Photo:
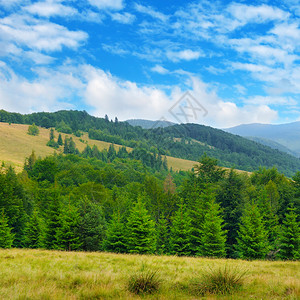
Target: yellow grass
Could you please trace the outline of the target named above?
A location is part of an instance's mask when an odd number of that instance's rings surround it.
[[[41,128],[39,127],[40,132],[38,136],[27,135],[28,125],[15,124],[11,124],[0,122],[0,162],[3,161],[7,164],[10,164],[15,167],[17,171],[21,171],[24,164],[25,158],[29,156],[33,150],[35,151],[37,156],[45,157],[55,152],[59,153],[63,149],[56,150],[50,147],[46,146],[46,144],[49,140],[50,129]],[[76,147],[81,151],[85,148],[87,144],[91,146],[96,145],[101,150],[109,148],[110,143],[99,141],[89,139],[87,134],[85,133],[81,138],[71,135],[76,144]],[[197,163],[195,162],[171,157],[167,157],[169,167],[172,167],[174,171],[183,170],[190,170]],[[55,135],[57,139],[59,133],[55,131]],[[117,150],[121,145],[115,145]],[[62,134],[63,140],[66,134]],[[80,139],[86,142],[86,143],[81,142]],[[133,149],[127,147],[129,151]]]
[[[157,256],[126,255],[103,253],[66,252],[40,250],[2,249],[0,253],[0,299],[141,299],[127,290],[127,284],[129,277],[143,267],[152,270],[157,271],[161,280],[161,287],[158,293],[144,298],[149,299],[199,299],[192,294],[189,288],[189,281],[199,277],[209,268],[215,269],[220,267],[235,268],[248,271],[243,288],[239,291],[230,296],[219,297],[218,299],[300,299],[300,262],[286,262],[250,261],[217,259]],[[217,297],[209,294],[206,299],[214,299]]]
[[[49,140],[50,129],[47,129],[39,127],[40,132],[38,136],[32,136],[27,134],[28,129],[28,125],[15,124],[11,124],[0,122],[0,164],[2,161],[6,164],[14,166],[17,172],[20,172],[23,168],[25,158],[29,156],[33,149],[37,156],[44,157],[53,154],[54,152],[58,153],[62,153],[62,147],[57,150],[46,145]],[[62,133],[63,140],[66,136],[72,136],[77,148],[81,151],[85,148],[87,144],[91,146],[96,145],[99,150],[108,149],[111,143],[89,139],[87,132],[80,138],[73,135]],[[172,167],[173,171],[180,171],[178,170],[188,171],[192,169],[198,162],[167,156],[168,168]],[[115,145],[115,149],[119,149],[122,145]],[[55,137],[57,138],[59,133],[55,131]],[[128,152],[132,150],[132,148],[127,147]],[[240,171],[238,172],[249,173],[244,171]]]

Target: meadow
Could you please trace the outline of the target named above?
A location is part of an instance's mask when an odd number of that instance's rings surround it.
[[[0,122],[0,162],[2,161],[15,167],[16,171],[19,172],[23,169],[25,158],[29,156],[33,150],[35,151],[37,156],[43,157],[56,153],[62,153],[62,148],[57,150],[46,145],[49,140],[50,129],[39,127],[40,132],[38,136],[27,135],[28,125],[18,124],[11,124]],[[84,133],[82,137],[76,137],[75,135],[62,133],[62,137],[64,141],[65,136],[72,136],[73,139],[79,151],[83,151],[87,144],[90,146],[96,145],[100,151],[110,148],[110,143],[102,141],[93,140],[88,138],[88,134]],[[175,171],[183,170],[184,171],[191,170],[197,162],[167,156],[168,166],[172,168]],[[114,145],[116,149],[120,149],[121,145]],[[55,130],[55,137],[58,137],[59,133]],[[132,148],[127,147],[127,151],[131,152]]]
[[[10,249],[6,250],[1,249],[0,254],[0,299],[141,299],[201,299],[193,293],[190,283],[199,278],[207,271],[225,267],[240,272],[246,272],[241,289],[230,295],[223,295],[205,294],[203,299],[300,299],[300,262],[266,261],[252,261],[165,256],[127,255],[95,252],[69,252],[38,250]],[[128,281],[130,276],[143,269],[156,271],[160,280],[160,289],[152,295],[136,295],[128,291]]]

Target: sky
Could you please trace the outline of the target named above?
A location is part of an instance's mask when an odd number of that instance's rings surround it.
[[[103,118],[106,113],[113,120],[116,116],[120,120],[132,119],[167,120],[183,123],[188,122],[223,128],[250,123],[286,123],[300,120],[300,6],[298,0],[273,1],[172,1],[89,0],[46,0],[42,1],[20,0],[0,0],[0,108],[11,112],[30,113],[40,111],[51,112],[64,109],[85,110],[92,115]]]

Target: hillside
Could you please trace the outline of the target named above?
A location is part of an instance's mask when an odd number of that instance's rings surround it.
[[[240,125],[235,127],[224,129],[228,132],[239,135],[245,137],[249,137],[247,136],[262,138],[271,140],[276,142],[282,145],[287,148],[294,153],[300,158],[300,122],[291,122],[293,123],[281,124],[277,125],[265,124],[248,124]]]
[[[50,129],[39,127],[40,133],[38,136],[27,135],[28,125],[16,124],[12,124],[0,122],[0,161],[15,167],[17,171],[21,171],[24,165],[25,158],[29,156],[33,150],[35,151],[37,156],[45,157],[46,156],[54,153],[62,153],[62,149],[56,149],[46,146],[49,138]],[[74,140],[79,151],[83,151],[87,145],[91,146],[96,145],[99,150],[108,149],[110,145],[110,143],[102,141],[93,140],[89,138],[87,132],[80,137],[76,137],[75,135],[62,133],[63,140],[67,136],[72,136],[73,140]],[[197,162],[168,156],[167,157],[168,166],[172,168],[175,171],[183,170],[184,171],[191,170]],[[115,144],[115,148],[118,149],[122,146]],[[57,137],[59,133],[55,130],[55,136]],[[128,151],[132,150],[129,146]]]
[[[23,115],[15,113],[9,113],[2,110],[0,113],[0,121],[13,123],[30,124],[34,123],[42,127],[48,128],[53,127],[62,132],[69,133],[73,133],[77,135],[81,132],[88,132],[88,137],[92,139],[125,146],[134,149],[143,149],[148,152],[175,157],[187,160],[196,161],[205,153],[218,159],[220,165],[229,168],[234,167],[243,170],[252,172],[262,166],[268,168],[276,167],[281,172],[291,177],[300,169],[300,160],[290,155],[230,133],[207,126],[195,124],[187,124],[175,125],[163,128],[144,129],[138,126],[132,126],[126,122],[110,121],[107,115],[104,119],[91,116],[86,111],[60,111],[53,113],[35,113],[28,115]]]

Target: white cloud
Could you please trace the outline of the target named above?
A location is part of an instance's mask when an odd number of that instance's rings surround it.
[[[198,59],[200,56],[204,56],[202,52],[198,51],[195,51],[188,49],[180,51],[167,51],[166,56],[167,54],[167,58],[174,62],[176,62],[182,60],[188,60],[186,61]]]
[[[75,8],[68,6],[63,5],[52,0],[47,0],[43,2],[36,2],[24,8],[24,10],[32,14],[38,15],[43,17],[60,16],[68,16],[77,14],[78,12]]]
[[[63,46],[71,48],[78,48],[82,42],[86,41],[88,36],[84,31],[70,31],[65,27],[51,22],[38,20],[34,18],[30,17],[16,15],[12,15],[2,19],[0,19],[0,38],[4,41],[42,51],[57,51],[61,50]]]
[[[167,69],[160,65],[156,65],[150,69],[152,70],[150,71],[157,73],[164,75],[164,74],[168,74],[169,72]]]
[[[112,20],[116,21],[120,23],[127,24],[131,24],[135,20],[135,16],[129,13],[125,12],[126,13],[115,13],[111,15]]]
[[[235,3],[228,6],[227,10],[232,16],[241,22],[241,25],[251,22],[256,23],[262,23],[273,20],[284,20],[288,18],[290,14],[276,7],[269,6],[264,4],[259,6],[255,6]]]
[[[76,91],[78,93],[81,86],[81,83],[68,74],[64,73],[56,72],[51,73],[45,72],[36,79],[31,81],[15,74],[5,63],[0,62],[0,107],[9,111],[15,111],[23,113],[27,113],[39,111],[54,111],[62,109],[71,109],[75,106],[67,100],[72,97],[72,92]]]
[[[277,106],[280,105],[289,106],[293,106],[297,104],[297,101],[291,97],[287,97],[269,96],[261,96],[257,95],[257,96],[250,97],[244,100],[245,103],[256,105],[273,105]]]
[[[169,18],[168,16],[164,14],[153,9],[152,7],[148,6],[144,6],[140,4],[135,4],[135,9],[139,12],[150,16],[155,19],[159,20],[163,22],[166,22]]]
[[[116,10],[120,10],[123,8],[124,4],[123,5],[123,0],[88,0],[88,1],[91,5],[96,7],[99,9],[105,9]]]

